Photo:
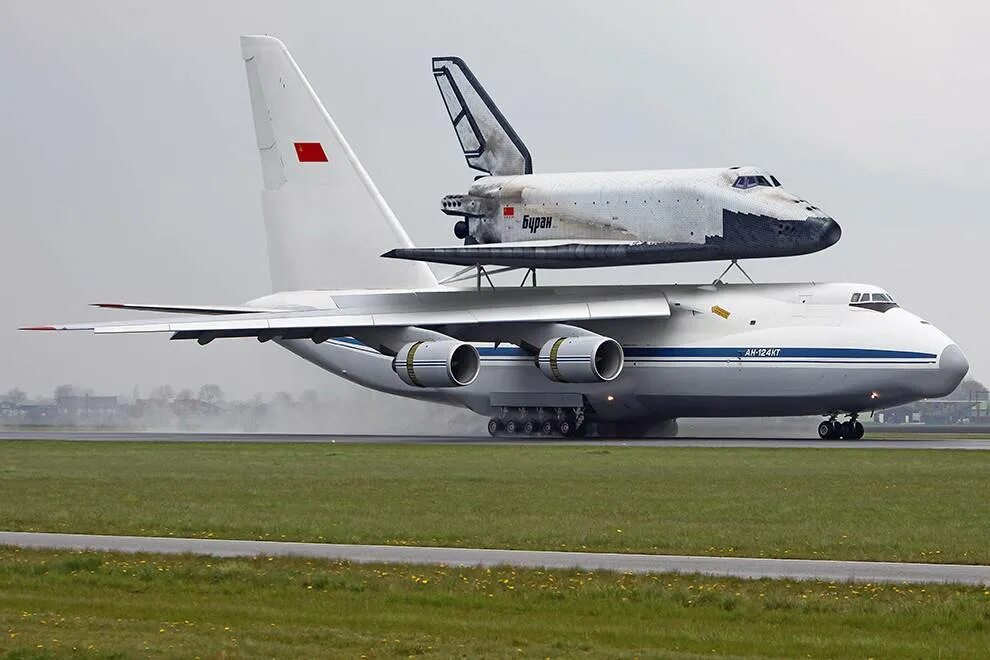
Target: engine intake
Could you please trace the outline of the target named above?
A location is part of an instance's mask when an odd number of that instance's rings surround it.
[[[469,344],[456,341],[421,341],[407,344],[399,350],[391,365],[400,379],[407,384],[416,387],[456,387],[469,385],[475,380],[480,370],[480,357],[476,348]]]
[[[555,382],[583,383],[611,381],[618,377],[624,365],[624,353],[620,344],[611,338],[596,336],[582,336],[580,337],[563,337],[550,340],[543,345],[538,356],[538,365],[545,376]]]

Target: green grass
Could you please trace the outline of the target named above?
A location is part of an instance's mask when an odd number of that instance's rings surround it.
[[[0,548],[0,656],[11,658],[68,656],[103,657],[484,657],[696,657],[717,654],[741,657],[986,657],[990,650],[990,590],[958,587],[835,584],[822,582],[755,581],[670,575],[637,576],[598,572],[359,565],[291,559],[227,559],[30,551]]]
[[[457,546],[973,563],[990,563],[990,452],[889,450],[603,448],[559,446],[387,446],[308,444],[217,444],[25,441],[0,443],[0,529],[7,530]]]

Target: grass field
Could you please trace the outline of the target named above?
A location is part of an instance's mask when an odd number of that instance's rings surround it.
[[[214,444],[23,441],[0,443],[0,529],[10,530],[400,544],[752,556],[990,563],[990,452],[858,450],[659,449],[546,446],[405,446],[298,444]]]
[[[0,654],[12,658],[76,655],[88,657],[400,657],[693,657],[704,656],[922,657],[983,658],[990,652],[990,590],[972,588],[834,584],[821,582],[755,581],[664,575],[642,576],[564,571],[358,565],[289,559],[226,559],[0,550]]]

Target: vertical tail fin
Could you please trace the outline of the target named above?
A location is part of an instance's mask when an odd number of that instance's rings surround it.
[[[456,57],[437,57],[432,60],[434,76],[469,167],[494,175],[532,174],[532,161],[529,151],[464,61]]]
[[[426,263],[410,264],[398,269],[378,255],[396,246],[411,247],[412,242],[282,42],[269,36],[242,36],[241,41],[264,180],[263,203],[273,287],[274,291],[325,288],[339,289],[381,287],[424,288],[436,286],[436,280]]]

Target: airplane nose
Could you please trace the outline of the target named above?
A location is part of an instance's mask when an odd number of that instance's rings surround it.
[[[959,347],[952,343],[943,350],[939,359],[939,372],[947,387],[947,394],[956,388],[969,371],[969,364],[965,356]]]
[[[841,228],[838,223],[829,217],[816,217],[808,220],[816,224],[816,232],[818,236],[819,249],[824,249],[836,243],[841,236]]]
[[[926,398],[937,398],[949,395],[959,384],[969,371],[969,363],[961,350],[956,344],[950,344],[944,348],[939,356],[938,367],[929,378],[920,379],[917,382],[920,387],[917,393]]]

